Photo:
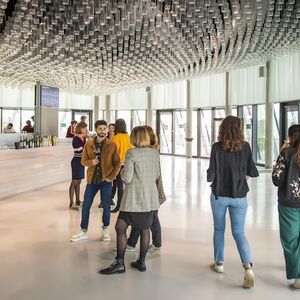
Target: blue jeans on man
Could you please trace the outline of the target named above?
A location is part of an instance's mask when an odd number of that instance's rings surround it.
[[[213,214],[214,224],[214,257],[215,261],[224,261],[224,237],[226,221],[226,213],[228,208],[230,216],[232,234],[234,238],[243,264],[248,263],[252,263],[252,259],[248,242],[245,236],[244,231],[245,219],[247,211],[247,206],[248,206],[246,197],[242,198],[218,197],[218,199],[211,193],[211,206]]]
[[[99,190],[100,190],[100,194],[103,207],[103,213],[102,217],[103,227],[101,228],[105,229],[109,227],[110,221],[110,208],[112,189],[112,183],[110,182],[105,181],[100,184],[87,184],[84,196],[83,208],[82,209],[82,214],[81,229],[86,232],[88,228],[89,221],[90,209],[93,203],[95,195],[96,195]]]

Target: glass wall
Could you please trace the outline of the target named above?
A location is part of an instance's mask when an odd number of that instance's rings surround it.
[[[201,144],[200,151],[200,156],[205,157],[209,157],[210,155],[211,146],[212,126],[212,110],[210,109],[206,109],[204,110],[200,110],[200,146]]]
[[[70,125],[70,124],[72,120],[72,115],[71,111],[59,111],[59,122],[58,126],[59,130],[58,131],[58,137],[61,138],[65,138],[66,136],[67,130]]]
[[[273,160],[276,161],[278,156],[279,156],[280,144],[280,123],[280,105],[279,103],[275,103],[274,106],[273,125],[273,136],[274,140],[273,151]]]
[[[265,163],[265,105],[258,105],[257,108],[257,121],[256,119],[257,125],[257,162],[260,163]]]
[[[21,112],[21,125],[22,129],[26,124],[26,121],[29,120],[31,121],[33,126],[34,126],[34,123],[31,118],[32,118],[33,115],[34,117],[34,110],[28,110],[22,109]]]
[[[214,142],[217,142],[219,133],[219,129],[222,122],[225,117],[225,109],[223,108],[216,108],[214,111],[214,122],[213,126],[214,134],[213,139],[214,137]]]
[[[131,127],[131,111],[129,110],[124,111],[126,110],[122,111],[117,111],[117,119],[120,119],[121,118],[125,120],[127,126],[127,130],[129,134],[130,133],[132,128]]]
[[[172,138],[173,132],[173,124],[172,112],[160,112],[159,115],[160,124],[158,125],[160,126],[159,130],[160,134],[159,138],[160,142],[160,152],[164,154],[172,154],[173,152],[173,136]]]
[[[133,115],[133,128],[137,126],[142,126],[146,125],[146,110],[135,110],[137,111],[132,111]]]
[[[243,123],[245,139],[250,145],[251,149],[252,147],[252,106],[243,106]]]
[[[8,124],[9,123],[13,123],[13,127],[16,132],[19,132],[21,128],[21,121],[20,123],[21,118],[20,113],[20,109],[2,109],[2,131]],[[25,127],[25,124],[24,125]],[[22,127],[23,129],[23,126]]]
[[[196,157],[198,156],[198,112],[197,110],[193,110],[192,121],[192,135],[193,139],[192,146],[192,155]]]
[[[175,154],[180,155],[185,155],[186,153],[186,140],[185,142],[186,134],[186,111],[175,111],[174,114],[174,126],[175,134],[174,138],[175,146]]]

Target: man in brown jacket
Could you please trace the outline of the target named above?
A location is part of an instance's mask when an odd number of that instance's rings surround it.
[[[100,189],[101,199],[103,207],[103,214],[102,218],[103,226],[103,241],[110,241],[108,227],[110,223],[110,208],[112,188],[112,183],[121,169],[121,163],[116,144],[110,141],[107,137],[107,123],[103,120],[98,120],[95,124],[95,128],[97,135],[95,138],[89,140],[86,144],[84,148],[81,164],[88,167],[87,174],[87,184],[84,196],[84,200],[83,204],[82,213],[81,229],[80,233],[72,236],[71,241],[74,242],[87,239],[87,233],[90,211],[95,196]]]

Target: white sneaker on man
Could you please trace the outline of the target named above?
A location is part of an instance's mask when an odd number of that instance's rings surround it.
[[[152,244],[149,246],[149,248],[147,254],[155,256],[154,255],[160,256],[159,255],[161,254],[160,251],[161,248],[159,247],[157,247]]]
[[[88,237],[87,233],[81,230],[80,233],[73,235],[70,240],[72,242],[77,242],[82,240],[86,240]]]
[[[106,227],[104,230],[103,228],[103,236],[102,240],[106,242],[110,241],[111,239],[110,238],[109,231]]]
[[[246,269],[245,271],[243,287],[246,288],[250,288],[254,287],[255,279],[254,274],[252,269]]]

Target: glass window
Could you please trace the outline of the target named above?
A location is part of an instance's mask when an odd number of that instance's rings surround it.
[[[175,111],[174,114],[175,137],[175,154],[181,155],[185,155],[186,153],[186,139],[185,141],[186,135],[186,111]]]
[[[21,121],[22,127],[26,125],[26,121],[29,120],[31,121],[33,126],[34,126],[34,123],[31,118],[32,118],[33,115],[34,117],[34,110],[26,110],[22,109],[21,112]]]
[[[115,123],[116,119],[116,111],[114,110],[112,111],[110,111],[110,119],[111,123]]]
[[[233,107],[232,110],[232,116],[237,116],[237,107]]]
[[[243,120],[244,130],[245,140],[249,143],[251,148],[252,148],[252,106],[243,106]]]
[[[99,120],[104,120],[105,119],[104,112],[103,110],[99,110]]]
[[[172,113],[170,112],[160,112],[159,118],[160,122],[160,152],[166,154],[172,154]]]
[[[273,153],[273,160],[276,161],[278,156],[279,156],[280,144],[280,129],[279,127],[280,105],[279,103],[275,103],[274,106],[273,125],[273,136],[274,140]]]
[[[20,110],[18,109],[13,110],[3,109],[2,112],[3,119],[2,120],[2,131],[8,124],[9,123],[13,123],[13,127],[16,132],[19,132],[20,130],[21,125],[20,122]],[[25,124],[24,125],[25,127]]]
[[[192,146],[192,155],[194,156],[198,156],[198,122],[198,111],[196,110],[193,111],[192,124],[192,135],[193,139]]]
[[[127,126],[127,130],[129,134],[131,130],[131,112],[130,110],[128,111],[117,111],[117,118],[120,119],[120,118],[125,120]]]
[[[66,136],[67,130],[70,125],[72,116],[71,111],[59,111],[59,120],[58,129],[59,127],[58,136],[60,138],[65,138]]]
[[[133,111],[133,127],[139,126],[143,126],[146,125],[146,111],[144,110],[141,110],[137,111]]]
[[[201,110],[200,113],[200,120],[201,124],[200,125],[201,131],[200,136],[201,144],[200,155],[203,157],[208,157],[210,156],[211,144],[212,121],[212,111],[210,110]]]
[[[257,162],[260,163],[264,163],[265,161],[265,105],[258,105],[257,108]]]
[[[157,123],[156,116],[157,112],[158,111],[154,110],[152,112],[152,123],[153,127],[152,125],[154,131],[157,132],[157,127],[156,129],[157,126],[156,121]]]
[[[214,127],[214,141],[215,143],[218,139],[219,132],[219,128],[222,122],[225,117],[225,109],[221,108],[223,109],[215,109]]]

